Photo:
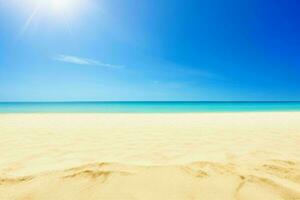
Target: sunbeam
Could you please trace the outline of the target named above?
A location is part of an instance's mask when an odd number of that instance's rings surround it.
[[[34,18],[38,13],[40,9],[40,5],[39,4],[35,6],[35,8],[31,14],[27,19],[19,34],[19,36],[23,35],[24,31],[25,33],[26,31],[30,25]]]
[[[55,24],[57,26],[61,25],[66,29],[69,34],[71,34],[71,25],[72,21],[75,21],[80,14],[82,10],[87,4],[87,0],[42,0],[44,1],[36,0],[30,0],[25,3],[17,0],[15,4],[21,9],[32,10],[28,15],[26,19],[24,24],[19,32],[18,37],[22,36],[30,27],[36,18],[41,18],[43,23],[48,22]]]

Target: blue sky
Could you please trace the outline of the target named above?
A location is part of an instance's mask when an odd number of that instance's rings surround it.
[[[241,101],[300,100],[300,2],[296,0],[165,0],[158,1],[142,0],[64,0],[66,5],[56,5],[55,0],[0,0],[0,101],[79,101],[165,100],[204,100],[225,101],[232,100]]]

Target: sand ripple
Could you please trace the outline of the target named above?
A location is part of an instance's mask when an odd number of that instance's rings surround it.
[[[64,170],[46,172],[30,176],[14,178],[0,178],[0,200],[46,200],[55,199],[60,200],[71,199],[76,200],[117,199],[176,199],[229,199],[246,200],[255,199],[274,200],[278,199],[291,200],[300,199],[300,184],[299,180],[300,164],[294,162],[286,161],[271,160],[247,171],[244,175],[237,166],[233,164],[224,164],[212,162],[196,162],[185,165],[159,166],[145,166],[125,165],[114,163],[98,163],[85,165]],[[270,163],[274,163],[271,168],[265,166],[270,166]]]

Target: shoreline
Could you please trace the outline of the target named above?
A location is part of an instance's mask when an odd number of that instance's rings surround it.
[[[132,113],[138,114],[149,113],[153,113],[157,114],[162,113],[173,113],[177,114],[192,113],[209,113],[246,112],[300,112],[300,102],[36,102],[34,103],[30,102],[28,103],[0,103],[0,113],[107,113],[111,114],[118,113],[123,113],[127,114]]]
[[[60,114],[73,115],[71,114],[80,115],[80,114],[87,115],[98,115],[96,114],[103,115],[101,114],[106,115],[106,114],[111,115],[115,115],[113,114],[119,115],[123,115],[121,114],[128,115],[134,115],[153,114],[157,115],[162,114],[166,114],[170,115],[175,114],[181,114],[185,115],[196,114],[194,115],[203,114],[236,114],[234,113],[240,114],[238,113],[244,114],[259,113],[261,114],[266,113],[264,114],[271,113],[300,113],[300,110],[285,110],[281,111],[275,110],[273,111],[223,111],[225,112],[221,111],[195,112],[0,112],[0,115],[14,115],[22,114],[20,115],[31,114],[46,114],[44,115],[53,114]]]

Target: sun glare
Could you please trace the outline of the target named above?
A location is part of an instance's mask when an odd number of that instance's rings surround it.
[[[69,14],[76,11],[74,10],[78,8],[78,1],[74,0],[42,0],[44,1],[39,1],[35,3],[40,7],[44,14],[49,14],[60,15],[68,13]]]
[[[92,0],[11,0],[6,2],[8,6],[15,10],[19,10],[20,15],[24,17],[24,23],[20,29],[18,38],[25,33],[29,29],[34,25],[37,26],[43,24],[41,23],[46,23],[50,26],[55,26],[58,28],[62,27],[66,29],[70,32],[72,32],[72,27],[80,22],[80,18],[83,17],[83,13],[87,12],[91,8]]]
[[[59,13],[70,12],[75,8],[76,1],[66,0],[51,0],[48,5],[50,9],[54,12]]]
[[[62,24],[69,28],[72,22],[77,21],[78,18],[81,14],[83,9],[86,8],[88,0],[28,0],[26,6],[27,4],[27,8],[31,10],[23,27],[21,31],[21,34],[25,32],[31,25],[35,20],[36,19],[41,19],[53,22],[58,26],[58,25]],[[16,0],[17,3],[20,0]],[[24,4],[18,4],[21,5],[26,5]]]
[[[42,15],[46,15],[54,17],[58,17],[66,15],[77,15],[82,9],[84,2],[85,4],[87,0],[31,0],[32,3],[30,3],[31,7],[40,9],[39,10],[39,14]]]

